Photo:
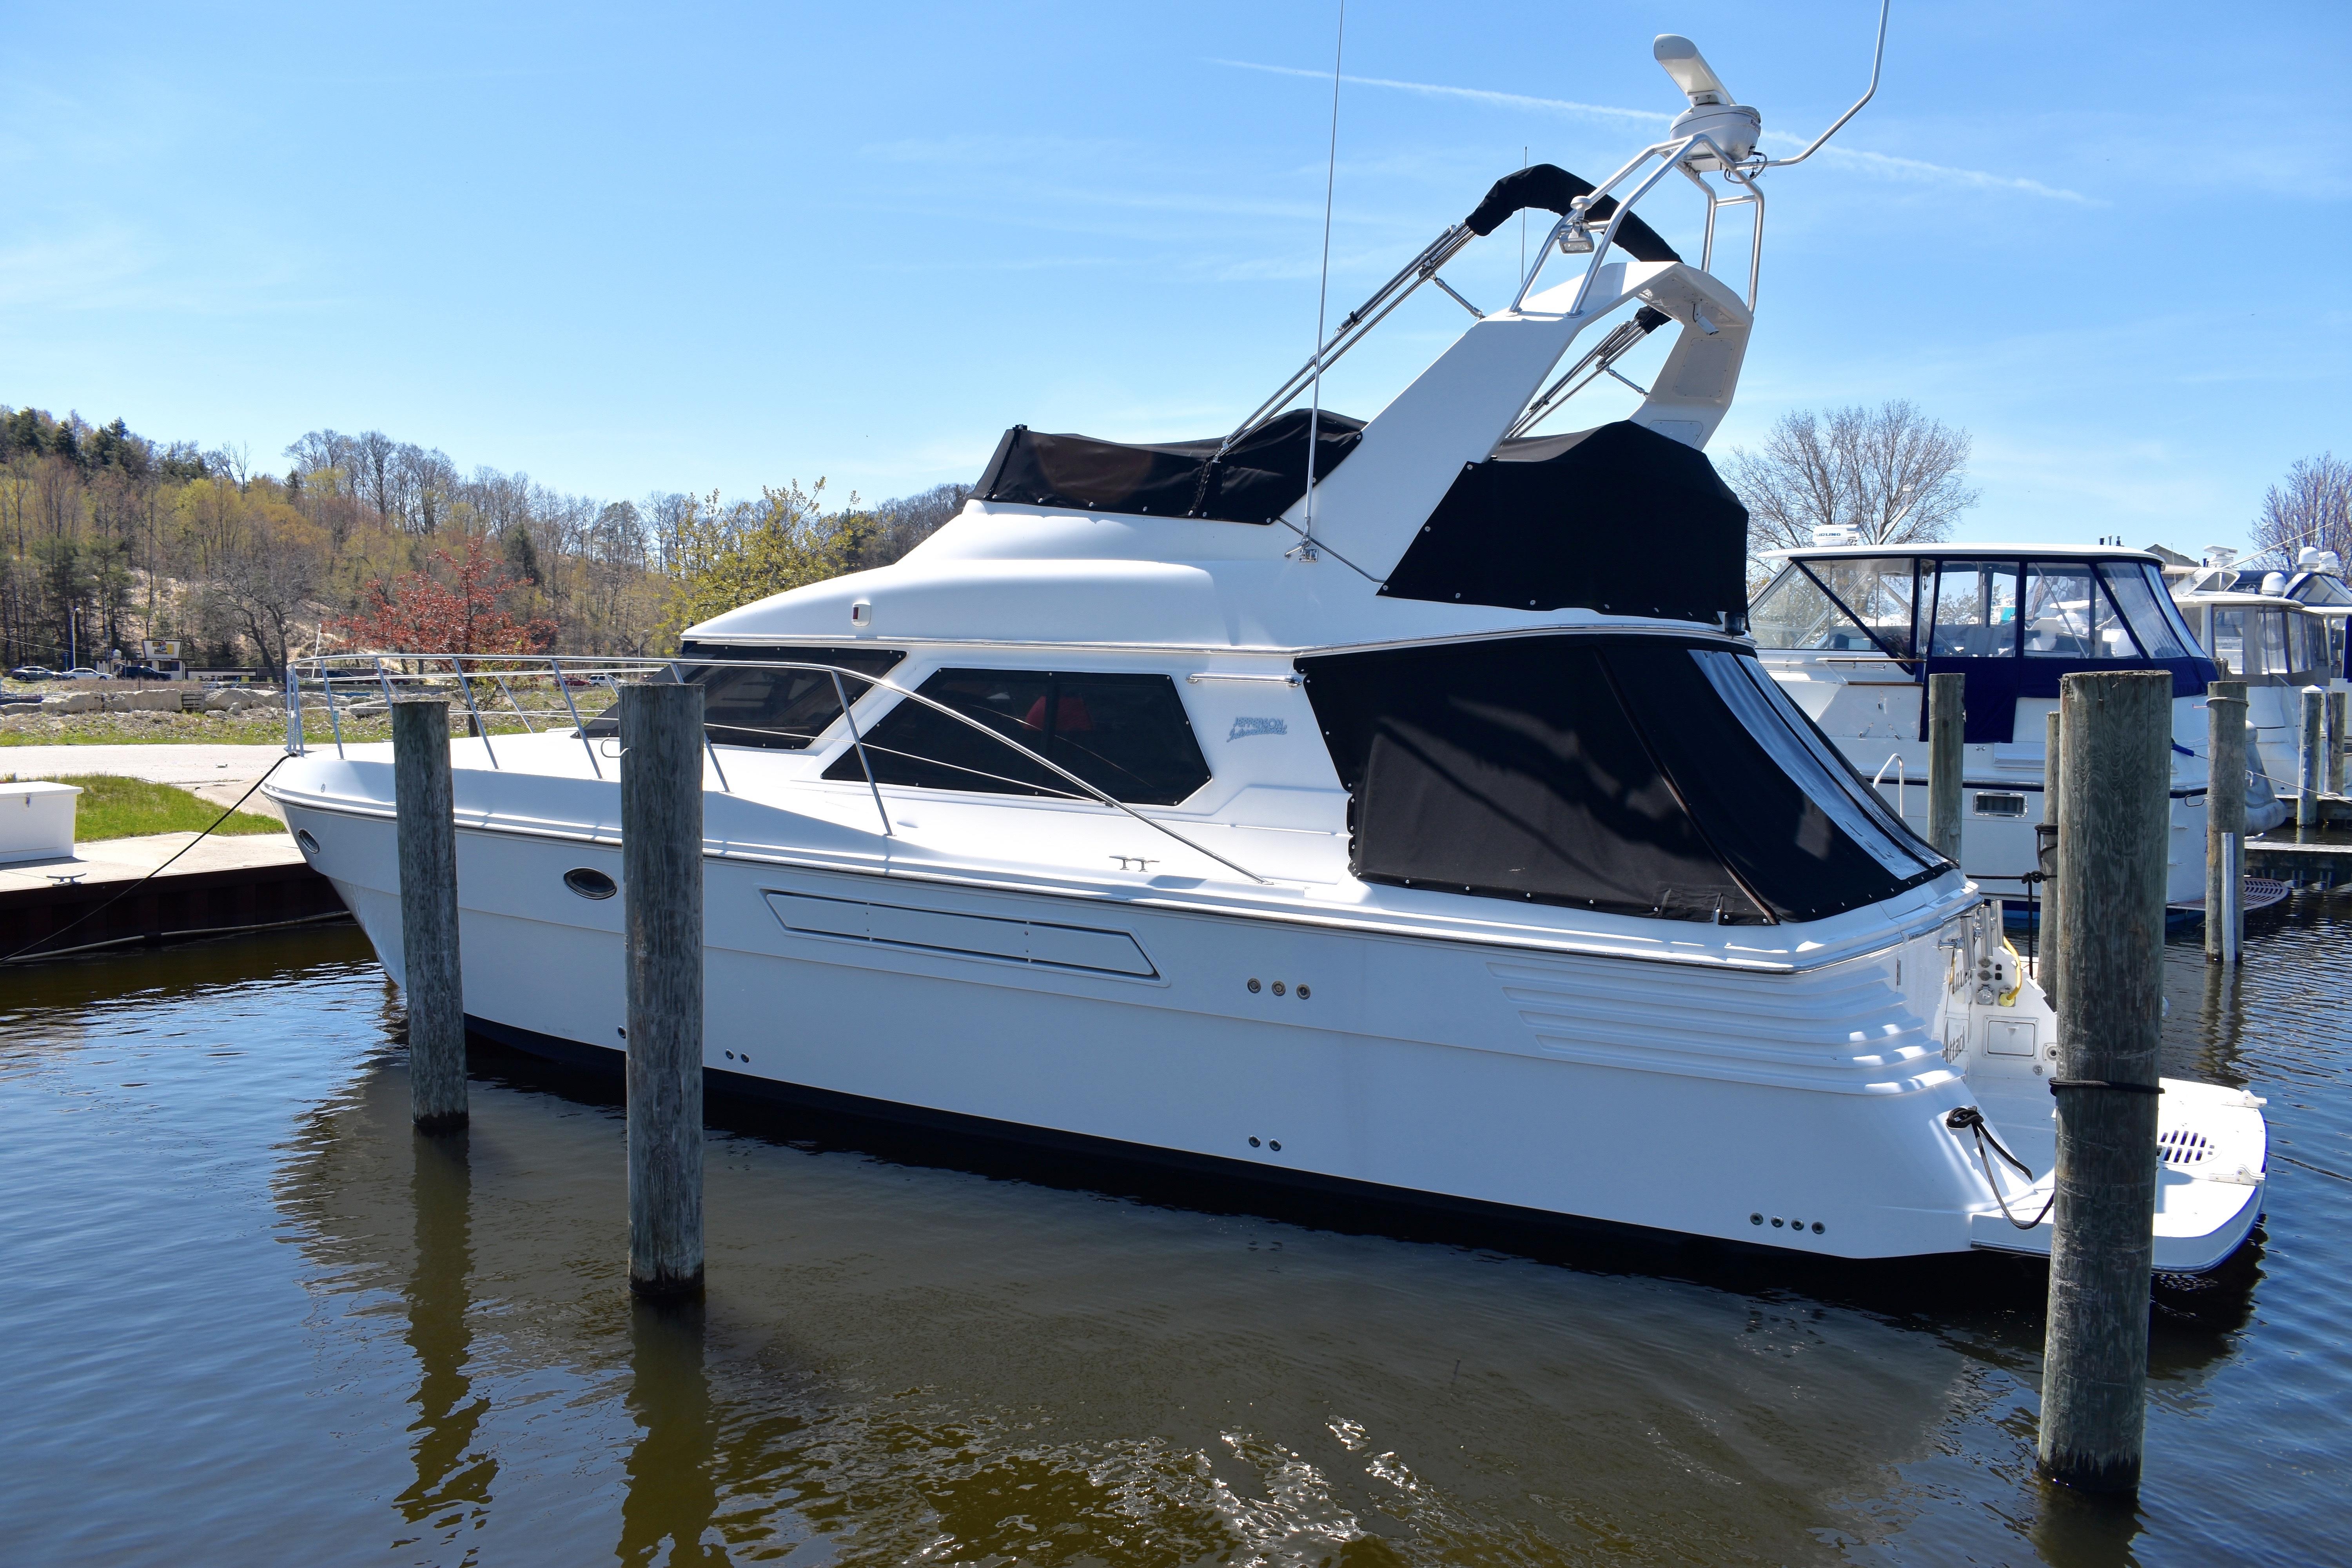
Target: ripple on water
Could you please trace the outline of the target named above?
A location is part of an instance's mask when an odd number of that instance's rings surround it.
[[[2147,1493],[2122,1513],[2044,1493],[2030,1471],[2040,1327],[2032,1279],[2000,1263],[1890,1297],[1830,1281],[1666,1276],[1325,1231],[881,1159],[745,1131],[714,1133],[709,1168],[711,1298],[691,1312],[633,1308],[625,1296],[623,1127],[612,1104],[488,1060],[464,1138],[421,1141],[407,1128],[398,1012],[362,943],[349,931],[302,933],[36,969],[0,1005],[0,1175],[13,1201],[0,1240],[0,1441],[12,1562],[666,1561],[685,1542],[715,1561],[1198,1563],[2319,1561],[2335,1550],[2352,1380],[2342,1321],[2352,1184],[2284,1163],[2274,1170],[2264,1245],[2226,1286],[2163,1302],[2155,1323]],[[2186,942],[2168,952],[2166,1070],[2266,1093],[2282,1153],[2352,1170],[2345,942],[2352,900],[2304,896],[2256,931],[2243,976],[2217,975]]]

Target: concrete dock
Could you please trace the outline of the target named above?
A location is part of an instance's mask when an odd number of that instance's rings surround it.
[[[310,868],[291,836],[283,834],[205,838],[186,832],[79,844],[71,857],[0,864],[0,956],[32,948],[32,956],[141,942],[151,943],[294,922],[336,918],[344,912],[331,884]],[[137,886],[170,860],[169,869]]]
[[[310,868],[289,834],[204,837],[183,832],[77,844],[71,857],[0,864],[0,956],[30,949],[27,957],[143,942],[152,943],[285,923],[337,918],[343,909],[331,884]],[[284,753],[275,745],[131,744],[0,747],[0,774],[45,779],[101,773],[183,787],[226,810]],[[249,814],[278,816],[275,806],[257,791],[240,807]],[[171,862],[136,892],[124,891]]]

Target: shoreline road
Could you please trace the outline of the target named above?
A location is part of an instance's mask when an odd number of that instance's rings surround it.
[[[126,743],[0,747],[0,775],[13,774],[21,780],[97,773],[131,777],[186,788],[213,805],[227,808],[284,753],[283,746],[275,744]],[[242,808],[249,813],[283,818],[265,795],[257,793]]]

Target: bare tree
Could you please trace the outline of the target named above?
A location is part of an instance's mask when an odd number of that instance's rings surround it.
[[[1816,527],[1852,526],[1865,543],[1934,541],[1948,537],[1961,512],[1976,504],[1979,495],[1962,482],[1973,443],[1968,434],[1929,418],[1907,400],[1895,400],[1873,409],[1856,405],[1817,415],[1810,411],[1787,413],[1774,425],[1759,452],[1734,449],[1725,476],[1750,511],[1750,551],[1810,545]]]
[[[2352,462],[2336,459],[2330,452],[2294,462],[2283,483],[2270,487],[2252,531],[2259,548],[2278,553],[2283,566],[2292,570],[2300,551],[2306,547],[2336,551],[2340,559],[2352,559]]]
[[[382,431],[368,431],[352,439],[353,481],[356,493],[382,521],[393,523],[396,516],[394,464],[399,446]]]

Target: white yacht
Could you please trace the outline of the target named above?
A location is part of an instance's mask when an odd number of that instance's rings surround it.
[[[2259,771],[2278,795],[2291,797],[2299,788],[2303,690],[2306,687],[2344,689],[2347,655],[2346,620],[2352,613],[2352,589],[2344,585],[2333,553],[2306,550],[2295,574],[2241,570],[2233,552],[2218,547],[2208,552],[2206,564],[2172,578],[2170,595],[2204,647],[2248,685],[2249,767]]]
[[[2035,826],[2042,821],[2047,720],[2064,674],[2082,670],[2158,669],[2175,679],[2168,902],[2202,909],[2209,737],[2205,689],[2219,673],[2167,591],[2159,559],[2149,552],[2108,546],[1827,542],[1811,549],[1774,552],[1780,569],[1753,605],[1750,632],[1771,675],[1917,833],[1927,828],[1927,676],[1939,672],[1963,675],[1965,710],[1962,863],[1971,880],[2021,908],[2037,862]],[[2249,779],[2249,825],[2258,832],[2284,817],[2269,783]]]
[[[677,667],[707,690],[707,1066],[716,1087],[905,1121],[1412,1205],[1460,1205],[1855,1259],[2049,1247],[2054,1019],[1971,885],[1902,825],[1759,663],[1745,638],[1744,512],[1702,451],[1732,399],[1753,320],[1761,229],[1730,282],[1711,269],[1719,216],[1762,217],[1756,111],[1735,104],[1685,39],[1656,47],[1690,103],[1669,134],[1595,186],[1549,164],[1514,174],[1412,260],[1232,435],[1156,446],[1009,430],[964,513],[899,563],[754,603],[692,628]],[[454,742],[466,1013],[481,1033],[554,1058],[616,1065],[625,1021],[615,746],[598,723]],[[1530,205],[1559,214],[1515,297],[1484,314],[1368,422],[1294,406],[1330,363],[1472,242]],[[2208,1269],[2242,1244],[2262,1208],[2267,1148],[2259,1100],[2234,1089],[2167,1080],[2156,1267]],[[312,863],[335,881],[396,980],[403,969],[389,748],[353,744],[290,758],[268,784]],[[1664,326],[1673,342],[1631,416],[1559,435],[1536,425]],[[1705,197],[1695,263],[1633,211],[1665,181]],[[376,682],[390,661],[346,658],[307,666],[299,681]],[[459,694],[486,700],[512,663],[482,662]]]

